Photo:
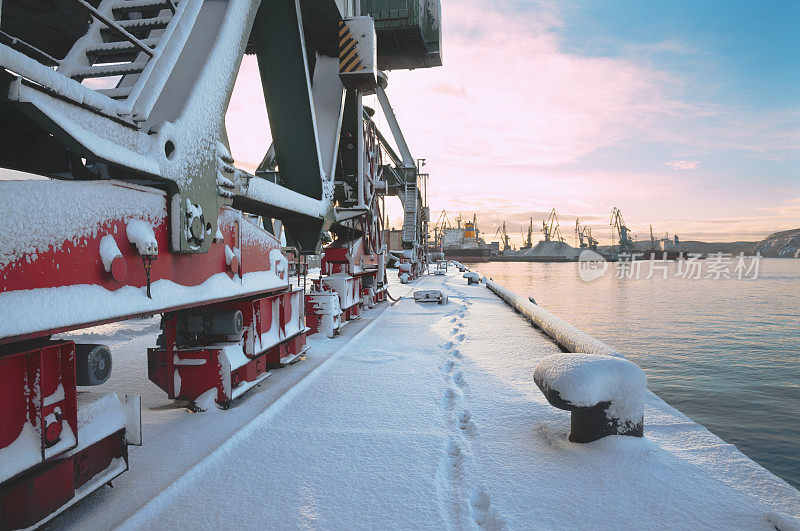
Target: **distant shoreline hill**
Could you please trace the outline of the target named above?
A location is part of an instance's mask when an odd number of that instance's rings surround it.
[[[754,254],[754,247],[759,242],[751,241],[721,242],[713,242],[693,241],[681,241],[680,245],[681,249],[688,253],[698,253],[706,255],[720,253],[729,253],[735,256],[741,253],[748,255]]]
[[[755,245],[753,251],[759,253],[763,256],[768,257],[800,258],[800,228],[775,233],[769,236]]]
[[[706,255],[721,253],[729,253],[735,256],[740,254],[751,255],[759,253],[764,257],[800,258],[800,228],[774,233],[760,241],[713,242],[693,241],[680,241],[680,250],[687,253],[696,253]],[[635,250],[640,252],[651,248],[651,244],[649,240],[635,242]],[[599,250],[609,252],[612,246],[599,246]]]
[[[735,256],[741,253],[748,255],[754,254],[754,247],[760,242],[752,241],[720,242],[708,242],[687,240],[689,241],[681,241],[679,247],[681,251],[687,253],[707,255],[719,253],[728,253]],[[650,240],[641,240],[634,243],[634,247],[636,252],[650,250],[652,247]],[[597,250],[608,252],[612,250],[612,246],[599,246]]]

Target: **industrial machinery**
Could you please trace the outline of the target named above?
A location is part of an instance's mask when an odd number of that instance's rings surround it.
[[[495,236],[499,235],[501,239],[502,247],[502,251],[504,252],[508,251],[512,249],[510,242],[510,237],[507,231],[506,223],[503,222],[502,226],[497,229]]]
[[[546,243],[554,239],[563,243],[564,239],[560,231],[557,214],[555,209],[552,209],[547,219],[543,221],[542,230]]]
[[[524,251],[532,248],[533,246],[532,240],[533,236],[533,219],[531,216],[529,223],[527,231],[527,235],[523,235],[523,244],[520,249]]]
[[[592,235],[591,228],[585,225],[581,227],[579,218],[576,218],[575,232],[576,244],[580,248],[588,248],[596,252],[598,242]]]
[[[630,230],[625,223],[620,210],[616,206],[612,210],[610,225],[612,228],[612,234],[616,236],[617,242],[611,244],[617,246],[617,255],[624,254],[630,255],[633,251],[634,245]]]
[[[597,251],[598,243],[597,239],[593,237],[592,232],[592,228],[584,226],[583,230],[585,233],[585,237],[589,248],[594,251]]]
[[[656,238],[654,235],[652,225],[650,225],[650,248],[643,251],[641,258],[643,259],[676,260],[684,258],[685,254],[681,249],[679,236],[675,235],[672,238],[667,231],[662,238]]]
[[[404,256],[409,277],[422,272],[425,214],[419,173],[388,102],[386,70],[440,65],[439,0],[408,1],[402,10],[389,0],[278,0],[70,0],[39,2],[4,0],[0,5],[0,167],[48,178],[0,182],[0,414],[0,529],[38,526],[128,469],[128,445],[141,443],[139,397],[89,391],[109,378],[113,356],[108,347],[57,339],[60,332],[160,313],[162,334],[146,354],[148,377],[170,397],[200,404],[210,398],[224,408],[270,376],[270,369],[294,362],[306,349],[307,324],[331,330],[384,296],[386,246],[382,239],[380,197],[399,194],[405,207]],[[238,168],[231,154],[224,118],[244,54],[256,55],[273,140],[254,175]],[[305,255],[323,251],[322,274],[309,295],[290,283],[288,265],[272,220],[281,220],[290,247]],[[395,154],[375,125],[362,97],[376,94],[400,154]]]
[[[446,211],[442,210],[433,228],[434,240],[433,248],[439,253],[443,253],[444,239],[444,234],[447,229],[451,227]]]

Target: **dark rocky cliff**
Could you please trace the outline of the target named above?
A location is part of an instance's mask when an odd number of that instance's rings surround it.
[[[800,228],[796,229],[774,233],[757,244],[754,248],[754,252],[757,252],[766,257],[775,257],[800,258]]]

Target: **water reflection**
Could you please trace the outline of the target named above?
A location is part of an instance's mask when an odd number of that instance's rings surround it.
[[[676,276],[678,264],[670,263],[666,280],[659,273],[651,278],[617,278],[613,266],[599,279],[588,282],[580,280],[577,263],[490,263],[477,265],[477,270],[523,296],[532,295],[541,306],[613,346],[645,369],[651,390],[773,472],[800,489],[800,425],[797,421],[800,401],[800,260],[782,259],[761,259],[757,279],[687,279]]]

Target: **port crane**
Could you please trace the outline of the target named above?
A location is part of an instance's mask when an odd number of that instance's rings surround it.
[[[421,174],[389,102],[387,71],[441,66],[440,1],[412,2],[402,14],[386,9],[386,1],[292,0],[265,3],[254,0],[73,0],[42,9],[29,2],[1,2],[0,90],[0,167],[49,178],[44,180],[0,181],[0,226],[7,227],[0,238],[0,463],[0,497],[0,529],[36,527],[129,469],[128,445],[142,444],[139,396],[110,394],[96,390],[110,376],[112,355],[108,347],[50,338],[59,333],[142,316],[161,315],[161,335],[143,356],[149,379],[169,397],[195,404],[206,395],[225,408],[266,379],[270,370],[300,360],[307,349],[306,336],[318,332],[328,334],[386,296],[386,246],[381,206],[384,196],[399,196],[404,210],[400,279],[407,282],[423,271],[426,215]],[[253,174],[237,166],[230,145],[225,117],[244,54],[255,55],[273,141]],[[298,257],[321,253],[321,272],[308,291],[289,282],[289,261],[281,246],[278,220]],[[381,132],[363,98],[374,94],[390,131]]]
[[[506,223],[503,222],[502,226],[497,229],[495,236],[500,236],[503,247],[503,253],[512,249],[510,242],[510,237],[507,231]]]
[[[527,231],[527,236],[523,234],[522,237],[524,243],[520,249],[523,250],[531,249],[533,246],[532,237],[533,239],[533,219],[531,216],[529,223]]]
[[[588,246],[591,250],[595,251],[597,250],[598,242],[593,236],[591,227],[588,228],[584,226],[584,231],[586,231],[585,236],[587,240]]]
[[[620,210],[616,207],[613,207],[611,215],[610,225],[612,228],[612,236],[616,235],[617,242],[612,244],[618,246],[618,254],[627,253],[629,254],[633,251],[634,243],[632,239],[630,230],[625,223]]]
[[[441,252],[443,252],[444,236],[445,231],[451,226],[447,214],[446,210],[442,210],[433,228],[434,236],[434,248],[438,249]]]
[[[563,242],[564,239],[560,231],[557,214],[555,209],[552,209],[547,219],[542,222],[542,230],[546,242],[550,241],[554,238],[558,241]]]
[[[597,240],[592,235],[591,228],[585,225],[581,227],[579,218],[576,218],[575,234],[576,236],[576,244],[581,248],[588,248],[592,250],[597,250]]]
[[[576,244],[579,248],[583,248],[587,247],[587,243],[584,242],[584,234],[583,229],[580,225],[580,221],[579,218],[576,218],[575,228],[575,232]]]

